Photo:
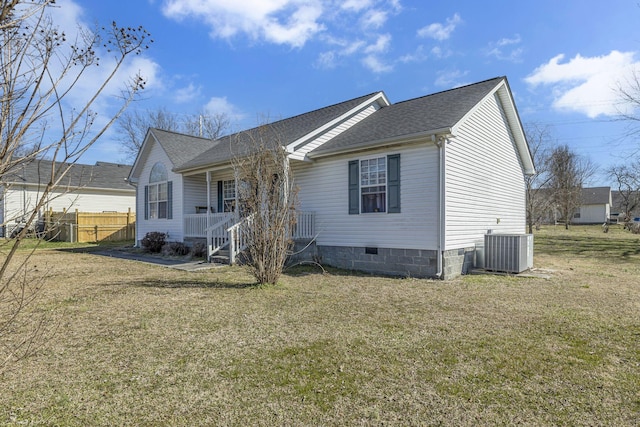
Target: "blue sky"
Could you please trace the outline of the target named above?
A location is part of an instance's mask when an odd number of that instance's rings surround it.
[[[628,135],[628,124],[614,120],[625,105],[621,104],[615,89],[627,81],[640,64],[639,4],[634,0],[543,0],[524,2],[509,1],[325,0],[59,0],[56,16],[64,27],[76,21],[90,26],[95,22],[145,26],[155,40],[151,48],[128,69],[139,70],[149,79],[143,98],[129,108],[145,111],[163,107],[177,114],[192,114],[204,109],[231,115],[234,131],[253,126],[262,118],[284,118],[383,89],[392,103],[503,75],[508,77],[523,124],[534,122],[550,127],[554,139],[589,157],[603,170],[630,157],[630,149],[640,148],[640,142]],[[85,163],[123,160],[114,132],[110,131],[80,160]],[[602,173],[593,180],[593,185],[609,185]],[[106,105],[100,115],[110,113]]]

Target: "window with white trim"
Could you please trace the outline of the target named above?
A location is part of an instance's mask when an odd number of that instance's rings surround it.
[[[168,218],[169,206],[168,175],[166,167],[162,163],[158,162],[151,169],[148,188],[147,190],[148,194],[148,219],[164,219]]]
[[[235,211],[236,197],[236,191],[235,180],[227,180],[222,182],[222,189],[223,211],[226,212],[231,212]]]
[[[365,213],[401,213],[400,186],[400,154],[392,154],[387,156],[354,160],[348,161],[348,211],[349,215]]]
[[[387,179],[386,156],[377,158],[360,160],[360,182],[361,204],[361,213],[386,212],[386,187]]]

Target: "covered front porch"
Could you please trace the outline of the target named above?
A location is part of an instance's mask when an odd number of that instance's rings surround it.
[[[208,259],[222,250],[228,249],[230,265],[234,263],[238,254],[246,247],[242,233],[242,226],[247,223],[248,218],[242,218],[235,212],[206,213],[184,214],[184,237],[190,239],[205,239]],[[309,240],[315,238],[315,212],[296,211],[296,223],[291,232],[291,239],[296,240]]]
[[[234,212],[225,212],[223,213],[212,213],[190,214],[184,215],[184,223],[185,237],[190,238],[207,238],[207,228],[217,225],[221,223],[233,222],[237,217]],[[296,214],[296,225],[291,236],[295,240],[312,239],[315,235],[315,212],[310,212],[298,211]]]

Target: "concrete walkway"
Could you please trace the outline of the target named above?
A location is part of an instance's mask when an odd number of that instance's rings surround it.
[[[195,260],[186,262],[182,259],[173,259],[141,253],[137,253],[113,249],[108,249],[104,250],[91,251],[92,254],[103,256],[142,262],[163,266],[170,268],[186,271],[199,271],[209,269],[222,267],[225,264],[209,263],[203,260]]]

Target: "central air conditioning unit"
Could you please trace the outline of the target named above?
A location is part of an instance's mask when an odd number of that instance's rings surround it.
[[[512,273],[520,273],[533,267],[533,234],[485,234],[484,239],[484,269],[494,271]]]

